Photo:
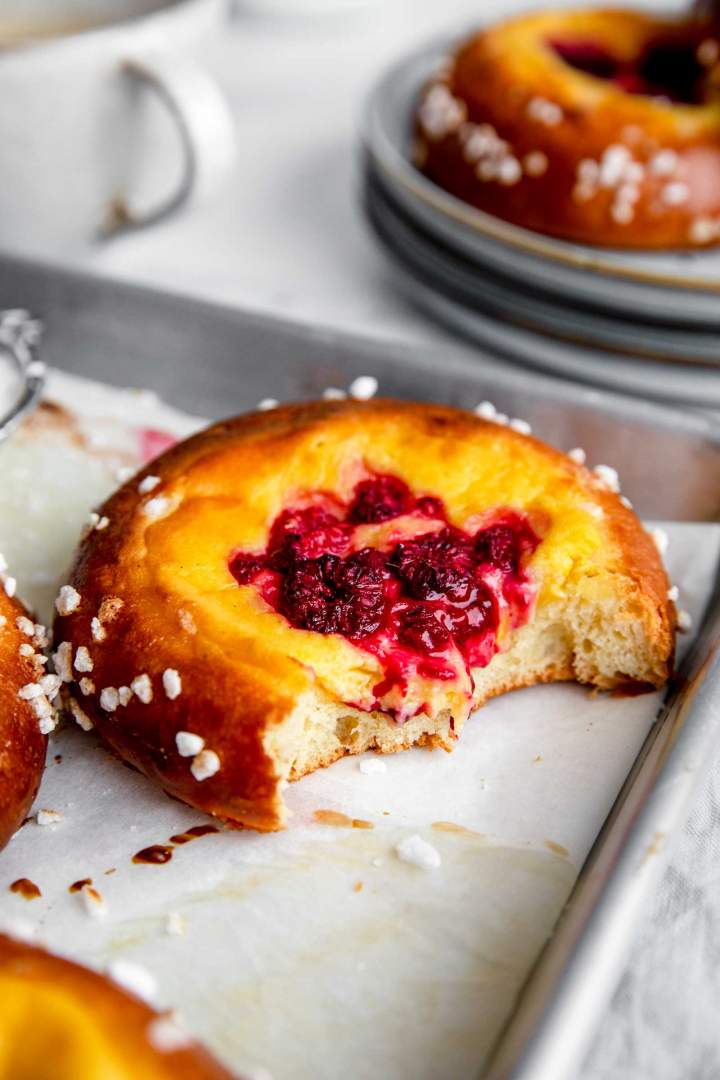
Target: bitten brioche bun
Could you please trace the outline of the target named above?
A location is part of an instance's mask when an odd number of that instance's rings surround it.
[[[177,1025],[171,1014],[160,1014],[104,976],[31,945],[0,934],[0,1080],[232,1080],[232,1075]]]
[[[673,656],[675,611],[667,596],[669,583],[654,543],[613,489],[612,469],[597,475],[531,437],[457,409],[387,400],[293,404],[219,423],[167,452],[116,493],[100,510],[110,524],[83,539],[69,583],[60,593],[55,631],[57,667],[71,684],[73,715],[85,728],[93,725],[114,750],[175,796],[234,825],[270,830],[284,825],[283,784],[349,753],[396,751],[417,743],[451,748],[471,710],[497,694],[534,683],[573,679],[607,689],[629,684],[659,688],[669,676]]]
[[[8,595],[0,583],[0,849],[23,823],[37,792],[45,763],[46,735],[55,725],[55,711],[38,681],[46,675],[40,659],[42,646],[47,644],[44,628],[34,623],[20,603]],[[28,692],[37,695],[28,699]]]
[[[720,243],[720,76],[718,27],[697,20],[677,21],[635,11],[592,9],[534,11],[493,25],[462,43],[422,91],[417,110],[414,160],[437,185],[481,210],[531,230],[592,245],[627,248],[664,249],[701,247]]]

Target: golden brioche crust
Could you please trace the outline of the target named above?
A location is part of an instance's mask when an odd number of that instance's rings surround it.
[[[29,701],[21,699],[18,695],[22,687],[35,681],[39,677],[31,658],[20,655],[20,647],[31,643],[32,638],[18,629],[17,618],[28,617],[24,608],[16,599],[8,597],[0,585],[0,847],[3,847],[23,822],[37,793],[45,762],[46,739],[41,733],[38,720]]]
[[[571,603],[595,612],[615,607],[637,636],[639,661],[627,656],[623,670],[594,668],[564,651],[561,658],[504,670],[502,653],[476,674],[475,705],[502,691],[534,682],[575,677],[608,688],[629,680],[661,686],[671,670],[674,638],[674,608],[667,599],[668,581],[656,548],[633,513],[589,471],[534,439],[453,408],[386,400],[293,404],[220,423],[169,450],[107,501],[99,512],[110,519],[106,530],[90,533],[81,544],[70,581],[79,594],[74,610],[56,620],[55,641],[88,650],[93,670],[73,675],[78,703],[113,749],[177,797],[232,823],[270,830],[282,826],[281,783],[350,751],[348,745],[281,762],[278,740],[292,720],[302,744],[304,711],[346,712],[342,702],[358,701],[383,674],[377,660],[342,637],[296,629],[262,602],[253,587],[239,587],[228,572],[228,558],[234,549],[262,550],[271,520],[301,491],[348,492],[359,460],[372,471],[397,473],[415,490],[443,497],[451,522],[459,525],[484,510],[505,506],[524,510],[547,529],[529,565],[539,584],[535,620],[540,627]],[[363,734],[357,748],[399,749],[434,731],[448,749],[471,703],[450,684],[424,688],[445,727],[422,728],[417,718],[400,726],[381,712],[354,715],[380,726]],[[175,743],[178,731],[198,735],[217,758],[218,770],[198,781]],[[169,670],[178,674],[182,692],[168,694],[162,676]],[[146,674],[134,694],[119,704],[115,694]],[[482,678],[494,672],[495,684]]]
[[[188,1039],[188,1045],[162,1050],[162,1025],[153,1045],[153,1022],[164,1021],[161,1015],[102,975],[31,945],[0,935],[0,996],[4,1004],[0,1018],[0,1077],[6,1080],[53,1075],[54,1080],[120,1080],[121,1076],[131,1080],[232,1080],[231,1074],[197,1043]]]
[[[647,44],[659,40],[689,42],[691,47],[716,40],[709,25],[673,21],[634,11],[573,9],[536,12],[499,22],[464,42],[422,93],[417,113],[415,161],[439,186],[481,210],[531,230],[591,245],[630,248],[664,249],[706,246],[720,242],[720,99],[715,88],[706,104],[689,105],[629,92],[612,83],[571,67],[558,56],[548,42],[562,38],[595,41],[621,60],[632,60]]]

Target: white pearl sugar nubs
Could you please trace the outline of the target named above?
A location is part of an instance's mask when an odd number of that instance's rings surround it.
[[[688,200],[690,192],[688,187],[685,183],[678,181],[674,181],[666,184],[662,189],[661,198],[665,205],[670,206],[676,206],[684,204]]]
[[[350,396],[357,400],[365,401],[370,399],[377,393],[379,385],[377,379],[373,376],[366,375],[358,377],[352,381],[349,387]]]
[[[664,556],[668,550],[669,542],[668,534],[662,529],[658,527],[654,527],[647,531],[653,541],[660,555]]]
[[[155,489],[161,481],[159,476],[154,475],[148,475],[141,480],[138,485],[138,492],[141,494],[145,494],[149,493]]]
[[[57,597],[55,601],[55,606],[57,611],[60,616],[66,616],[71,614],[77,610],[81,601],[80,593],[71,585],[63,585],[60,589]]]
[[[602,486],[615,493],[620,492],[620,485],[618,473],[615,469],[607,465],[599,464],[593,470],[594,474]]]
[[[197,734],[185,731],[180,731],[176,733],[175,739],[178,752],[182,757],[194,757],[202,751],[205,745],[204,739]]]
[[[75,721],[82,730],[87,731],[92,730],[93,726],[93,722],[87,715],[75,699],[70,698],[69,703],[69,707],[72,715]]]
[[[692,244],[704,245],[709,243],[716,239],[720,234],[720,221],[706,216],[700,216],[692,220],[689,227],[688,238]]]
[[[63,641],[58,646],[57,650],[53,653],[52,658],[55,669],[57,673],[61,678],[63,682],[71,682],[73,677],[72,670],[72,644],[68,641]]]
[[[350,397],[359,401],[367,401],[376,395],[379,387],[377,378],[370,375],[363,375],[355,378],[350,384],[347,390],[334,386],[330,386],[324,389],[321,394],[322,399],[326,401],[342,401]],[[270,396],[261,400],[256,406],[256,410],[262,412],[274,410],[281,404],[278,400]],[[142,486],[138,489],[143,492]]]
[[[38,680],[44,694],[52,701],[58,694],[62,681],[59,675],[52,673],[48,673]]]
[[[166,696],[170,700],[174,700],[181,694],[182,688],[181,678],[176,669],[168,668],[163,673],[162,678],[163,686]]]
[[[44,692],[39,683],[28,683],[21,687],[18,693],[18,697],[23,700],[31,700],[35,698],[43,696]]]
[[[194,757],[191,766],[191,772],[194,778],[199,782],[206,780],[216,774],[220,769],[220,760],[218,756],[214,751],[205,749]]]
[[[532,119],[548,127],[553,127],[559,124],[563,118],[563,110],[558,104],[541,96],[534,96],[528,102],[526,108],[527,115]]]
[[[54,711],[49,714],[38,716],[38,729],[42,735],[49,735],[54,731],[57,725],[57,715]]]
[[[131,466],[120,466],[113,471],[116,479],[119,484],[124,484],[133,476],[134,470]]]
[[[482,401],[473,410],[476,416],[482,419],[494,421],[498,414],[497,410],[493,403],[489,401]]]
[[[143,704],[149,704],[153,698],[153,690],[151,680],[146,672],[137,676],[131,681],[130,686],[133,692]]]
[[[174,1014],[170,1013],[155,1017],[149,1024],[147,1030],[147,1039],[158,1053],[173,1053],[191,1046],[193,1041],[191,1036],[182,1028]]]
[[[505,426],[523,435],[530,435],[532,431],[531,425],[526,421],[520,418],[512,418],[498,410],[492,402],[485,400],[474,407],[473,411],[476,416],[486,421],[498,424],[500,426]]]
[[[417,834],[406,837],[397,844],[395,850],[401,861],[407,862],[425,870],[437,869],[441,864],[441,857],[438,851],[430,844]]]
[[[74,665],[75,669],[79,672],[92,672],[93,668],[93,661],[86,646],[79,646],[76,651]]]
[[[524,435],[530,435],[532,431],[530,424],[525,420],[518,418],[511,418],[508,426],[513,430]]]
[[[671,177],[677,168],[679,161],[677,153],[671,149],[663,149],[656,152],[649,160],[648,167],[651,174],[658,177]]]
[[[170,501],[162,496],[157,496],[147,501],[141,508],[143,514],[150,519],[155,519],[160,517],[168,511],[170,506]]]
[[[100,705],[103,710],[107,712],[113,712],[117,710],[119,703],[119,697],[118,690],[113,687],[107,687],[102,689],[100,696]]]

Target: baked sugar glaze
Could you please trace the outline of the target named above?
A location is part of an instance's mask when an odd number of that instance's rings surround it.
[[[401,478],[391,475],[373,475],[356,484],[349,505],[328,494],[316,493],[283,510],[273,521],[266,550],[259,554],[238,550],[231,554],[228,568],[239,585],[254,585],[268,605],[296,628],[323,634],[338,634],[380,659],[385,675],[375,688],[372,708],[380,706],[402,720],[409,715],[400,708],[387,707],[388,694],[401,698],[412,676],[433,680],[463,679],[472,695],[472,668],[486,666],[502,645],[502,635],[530,620],[537,590],[524,564],[541,541],[524,514],[504,508],[473,518],[473,527],[461,529],[449,524],[443,500],[431,495],[416,496]]]

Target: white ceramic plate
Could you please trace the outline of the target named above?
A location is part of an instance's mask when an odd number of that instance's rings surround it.
[[[404,283],[411,300],[420,304],[442,322],[508,360],[596,386],[680,405],[711,409],[720,408],[720,380],[692,367],[622,359],[614,355],[544,338],[530,331],[499,322],[477,311],[473,311],[429,288],[408,272]]]
[[[615,353],[622,357],[718,366],[720,362],[720,335],[715,331],[690,330],[684,327],[661,327],[656,324],[644,324],[558,302],[556,298],[497,275],[458,254],[415,225],[393,201],[369,169],[366,177],[365,202],[367,213],[382,242],[431,287],[469,308],[501,320],[571,344],[577,343]]]
[[[513,363],[528,366],[588,384],[680,405],[709,409],[720,409],[720,380],[712,369],[698,365],[638,360],[599,349],[544,336],[524,327],[500,320],[475,306],[471,307],[440,291],[413,267],[407,259],[381,236],[387,250],[400,272],[395,279],[398,286],[411,301],[454,330],[482,345],[484,349]]]

